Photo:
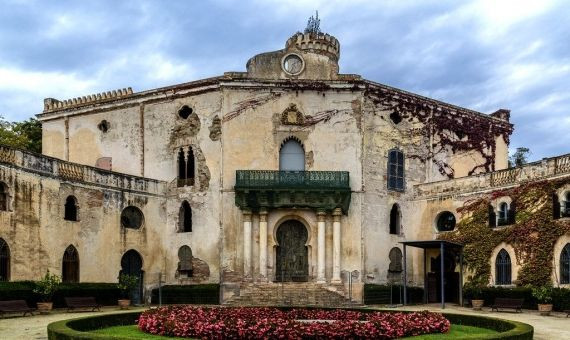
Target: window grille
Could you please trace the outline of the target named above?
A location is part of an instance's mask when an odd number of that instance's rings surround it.
[[[405,186],[404,179],[404,155],[402,151],[396,150],[390,150],[388,157],[388,177],[387,175],[388,183],[388,190],[403,191]]]
[[[501,249],[496,258],[496,285],[507,285],[511,284],[511,261],[510,257],[508,253],[505,249]]]
[[[75,283],[79,282],[79,257],[78,253],[76,249],[73,245],[69,245],[66,249],[63,256],[62,265],[62,282],[69,283]]]
[[[563,249],[561,253],[560,260],[560,279],[562,284],[569,284],[570,282],[570,243],[568,243]]]

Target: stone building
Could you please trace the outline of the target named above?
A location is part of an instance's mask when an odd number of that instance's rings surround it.
[[[400,282],[402,278],[401,243],[407,240],[432,240],[455,228],[455,221],[464,217],[457,210],[471,197],[486,197],[489,193],[536,179],[563,178],[570,173],[568,156],[548,160],[520,169],[508,169],[508,142],[513,129],[507,109],[484,114],[363,79],[359,75],[339,73],[340,43],[331,35],[319,33],[297,33],[287,40],[284,49],[254,56],[247,63],[247,72],[228,72],[216,77],[140,92],[128,88],[65,100],[45,99],[43,112],[37,115],[43,125],[42,155],[0,147],[0,275],[9,280],[39,279],[48,269],[63,276],[64,281],[115,282],[120,271],[141,276],[140,299],[157,285],[159,273],[166,284],[221,283],[221,300],[229,304],[270,298],[282,283],[313,294],[311,302],[340,299],[348,294],[349,280],[356,300],[362,299],[362,284]],[[429,262],[420,251],[411,251],[407,262],[408,284],[424,285],[424,262]],[[496,201],[497,213],[503,217],[503,201]],[[510,246],[504,246],[512,260],[516,255]],[[566,191],[560,191],[560,202],[568,201]]]

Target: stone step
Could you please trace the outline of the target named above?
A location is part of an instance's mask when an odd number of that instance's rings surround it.
[[[346,294],[342,285],[329,285],[309,283],[298,283],[245,283],[240,286],[240,295],[227,300],[223,304],[231,305],[280,306],[344,306],[355,305],[347,299]]]

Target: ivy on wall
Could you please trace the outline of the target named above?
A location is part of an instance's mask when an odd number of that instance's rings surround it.
[[[432,146],[433,151],[425,155],[417,155],[411,157],[418,158],[424,163],[430,159],[437,166],[440,173],[449,178],[454,178],[453,168],[444,161],[436,159],[435,155],[451,151],[455,153],[474,150],[479,152],[484,159],[484,163],[478,165],[469,171],[468,175],[472,175],[481,169],[487,172],[495,170],[494,166],[496,147],[496,138],[502,135],[508,146],[509,138],[514,126],[506,121],[499,120],[473,111],[451,106],[445,106],[433,100],[427,98],[421,99],[403,91],[399,92],[381,88],[367,87],[365,94],[377,105],[381,105],[383,109],[392,110],[391,117],[397,116],[399,120],[406,119],[411,122],[415,120],[424,124],[426,128],[421,131],[427,141],[434,137]]]
[[[561,180],[532,182],[507,190],[494,192],[488,196],[467,202],[458,211],[462,217],[454,231],[440,235],[439,239],[454,241],[464,244],[464,262],[473,273],[471,280],[472,282],[486,285],[489,281],[492,269],[490,263],[490,259],[492,252],[500,243],[504,242],[513,246],[517,259],[510,259],[521,264],[516,284],[522,286],[529,284],[534,285],[541,285],[551,282],[551,275],[554,263],[554,246],[557,240],[563,235],[570,232],[570,219],[553,219],[553,204],[552,195],[563,185],[570,182],[570,178]],[[517,204],[516,224],[492,229],[488,226],[489,215],[488,208],[491,201],[502,196],[508,196]]]

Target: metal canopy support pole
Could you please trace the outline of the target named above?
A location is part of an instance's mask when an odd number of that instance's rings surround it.
[[[460,306],[462,307],[464,306],[463,299],[463,247],[461,247],[460,250],[460,268],[459,287],[459,294]]]
[[[428,299],[427,290],[428,290],[427,283],[427,251],[425,247],[423,250],[424,255],[423,260],[424,282],[424,303],[426,304],[428,303]]]
[[[444,277],[444,244],[442,241],[440,244],[440,270],[441,290],[441,308],[444,309],[445,307],[445,293],[444,288],[445,290]]]
[[[407,259],[406,250],[406,246],[404,243],[403,248],[403,252],[404,264],[403,262],[404,267],[403,288],[404,288],[403,297],[403,305],[405,306],[407,303],[407,286],[406,288],[407,282]]]

